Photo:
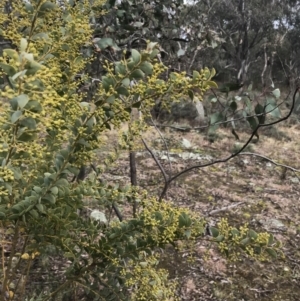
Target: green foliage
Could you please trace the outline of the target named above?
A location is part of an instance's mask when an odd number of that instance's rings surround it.
[[[229,83],[219,88],[220,94],[215,93],[207,98],[211,108],[209,112],[210,122],[211,127],[209,129],[210,134],[214,133],[221,124],[225,125],[230,124],[233,130],[233,134],[237,140],[238,137],[235,131],[242,127],[242,122],[246,120],[252,131],[256,130],[258,124],[265,124],[267,118],[274,118],[278,119],[282,117],[280,110],[280,92],[279,88],[273,89],[274,88],[267,89],[260,95],[258,95],[252,91],[252,85],[249,85],[247,91],[240,91],[238,94],[233,92],[242,87],[240,85]],[[225,97],[221,94],[226,93]]]
[[[210,228],[211,233],[212,231],[213,240],[218,243],[219,249],[222,253],[226,255],[229,259],[235,261],[240,260],[240,251],[243,250],[247,256],[263,261],[272,259],[270,258],[284,257],[281,250],[281,246],[279,242],[274,240],[274,235],[267,233],[257,233],[246,225],[242,226],[238,229],[235,228],[229,225],[227,219],[221,219],[218,225],[218,228]]]

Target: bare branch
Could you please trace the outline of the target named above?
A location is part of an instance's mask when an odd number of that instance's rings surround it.
[[[159,198],[159,201],[163,199],[166,193],[171,182],[173,181],[182,175],[192,170],[200,168],[206,167],[220,163],[224,163],[239,155],[250,143],[254,137],[256,135],[259,128],[264,127],[270,126],[281,122],[288,119],[292,113],[292,112],[294,108],[296,99],[296,95],[300,89],[299,86],[295,91],[293,96],[293,100],[291,108],[289,112],[285,117],[281,118],[280,119],[270,123],[264,124],[258,124],[257,126],[247,141],[241,148],[241,149],[227,157],[223,159],[220,159],[207,163],[193,166],[186,169],[169,178],[169,180],[165,181],[165,185],[161,194]]]
[[[190,73],[190,71],[193,65],[197,55],[200,49],[201,48],[197,48],[195,52],[194,53],[192,60],[188,68],[188,73]]]
[[[211,90],[218,102],[223,108],[224,110],[225,108],[225,107],[221,102],[219,99],[219,98],[215,92],[214,89],[211,89]]]
[[[281,58],[278,53],[276,53],[278,58],[279,58],[279,60],[281,64],[282,68],[286,78],[288,79],[288,75],[284,67],[284,65]]]
[[[222,208],[210,211],[207,215],[209,216],[215,214],[219,213],[220,212],[226,211],[238,206],[243,204],[246,202],[240,202],[224,207],[222,207]]]
[[[264,75],[267,68],[268,60],[266,48],[266,43],[264,46],[264,65],[261,75],[262,86],[265,87]]]
[[[118,207],[115,203],[112,203],[112,207],[120,222],[122,222],[123,221],[123,217]],[[91,164],[91,167],[96,174],[98,180],[101,184],[101,179],[98,178],[98,174],[99,176],[96,166],[93,164]]]
[[[169,178],[164,169],[157,158],[153,152],[148,146],[143,138],[142,137],[142,141],[145,147],[151,155],[154,160],[158,166],[162,173],[165,181],[165,185],[168,181],[168,177]]]
[[[293,167],[283,164],[278,163],[271,159],[267,157],[256,153],[248,152],[242,152],[237,155],[242,155],[253,156],[261,158],[273,164],[273,165],[285,168],[294,172],[300,173],[300,169],[297,169]]]
[[[153,119],[151,115],[152,126],[153,125],[160,136],[165,146],[166,152],[167,152],[167,156],[169,164],[170,172],[172,172],[172,164],[170,158],[168,145],[162,134],[157,125]]]

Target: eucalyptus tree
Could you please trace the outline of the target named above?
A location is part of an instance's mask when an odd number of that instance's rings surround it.
[[[224,0],[221,1],[205,1],[208,8],[207,22],[209,26],[217,31],[225,41],[220,50],[220,58],[219,67],[223,72],[227,72],[235,77],[238,82],[246,82],[249,78],[250,73],[257,72],[253,66],[259,66],[258,71],[263,72],[265,65],[270,66],[274,50],[277,44],[276,38],[277,30],[274,22],[279,19],[282,13],[283,9],[280,1],[267,1]]]

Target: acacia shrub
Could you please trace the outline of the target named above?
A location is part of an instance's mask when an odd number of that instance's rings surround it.
[[[105,62],[106,75],[101,77],[98,89],[87,102],[85,93],[78,93],[79,83],[76,79],[80,73],[83,79],[90,76],[84,71],[93,58],[82,55],[83,47],[93,47],[90,17],[103,11],[97,10],[102,1],[82,1],[75,6],[69,1],[25,1],[17,0],[12,2],[8,12],[5,3],[0,4],[0,34],[11,46],[4,49],[0,61],[1,75],[4,85],[1,91],[0,132],[0,212],[2,255],[1,281],[2,285],[0,300],[64,300],[68,298],[88,300],[169,300],[175,297],[175,283],[168,280],[167,271],[158,268],[158,249],[181,240],[189,244],[194,242],[197,237],[202,237],[205,231],[205,220],[183,208],[179,208],[168,202],[149,197],[146,192],[134,187],[111,186],[97,180],[105,168],[115,161],[120,152],[131,148],[135,137],[139,136],[144,127],[140,121],[131,125],[130,135],[121,131],[122,124],[130,122],[130,112],[136,107],[147,115],[157,97],[166,102],[191,94],[192,90],[197,89],[199,99],[215,83],[210,80],[215,71],[206,69],[194,72],[192,79],[183,73],[172,73],[167,80],[161,80],[160,76],[167,68],[155,58],[159,52],[156,43],[148,43],[147,48],[140,52],[133,49],[130,58],[114,62]],[[252,246],[260,245],[261,249],[257,254],[263,254],[274,245],[267,233],[264,237],[245,231],[233,232],[229,226],[213,230],[213,236],[226,254],[231,244],[243,248],[254,257]],[[131,204],[139,198],[139,210],[137,216],[121,221],[108,222],[102,218],[102,222],[86,219],[77,214],[87,199],[93,199],[99,209],[104,210],[125,201]],[[102,137],[112,129],[120,131],[119,147],[94,169],[98,177],[89,177],[83,181],[71,181],[79,172],[81,167],[97,160],[97,153],[106,142]],[[38,258],[38,270],[46,281],[32,290],[33,273]],[[59,273],[52,272],[42,263],[54,264],[52,258],[60,265]]]

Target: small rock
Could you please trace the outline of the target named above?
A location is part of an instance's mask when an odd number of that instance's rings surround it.
[[[186,148],[191,148],[192,145],[190,141],[184,138],[182,140],[182,146]]]

